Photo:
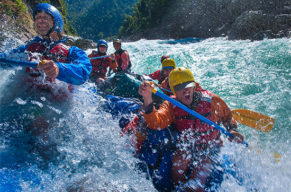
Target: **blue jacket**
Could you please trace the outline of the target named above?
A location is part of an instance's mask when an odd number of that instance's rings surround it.
[[[55,62],[57,65],[59,69],[59,74],[56,78],[60,80],[74,85],[79,85],[84,83],[88,78],[92,70],[92,66],[88,57],[86,53],[82,50],[75,46],[73,46],[69,49],[69,53],[67,59],[68,63]],[[11,53],[22,53],[26,51],[27,49],[27,45],[28,45],[32,42],[37,43],[37,42],[41,43],[45,43],[50,46],[52,47],[57,44],[59,43],[63,43],[67,40],[66,39],[62,39],[58,41],[53,43],[49,40],[46,40],[39,37],[35,37],[33,40],[26,44],[18,47],[18,48],[12,50]]]

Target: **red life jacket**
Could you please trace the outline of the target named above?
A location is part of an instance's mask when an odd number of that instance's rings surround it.
[[[131,67],[132,65],[130,59],[129,61],[127,69],[122,69],[122,60],[121,55],[127,50],[120,49],[119,50],[115,52],[115,59],[118,65],[117,71],[130,72]]]
[[[32,61],[33,59],[44,60],[52,60],[56,62],[58,62],[67,63],[67,59],[69,52],[70,47],[62,43],[52,44],[51,46],[47,46],[47,47],[43,44],[39,42],[33,42],[29,44],[28,43],[26,51],[29,52],[29,60]],[[50,78],[46,77],[45,81],[42,80],[43,74],[42,76],[42,72],[38,69],[26,67],[26,71],[29,75],[26,80],[26,83],[30,83],[30,87],[36,87],[37,89],[46,90],[50,91],[52,93],[52,97],[57,100],[60,100],[66,97],[68,97],[68,93],[72,91],[73,87],[69,83],[68,88],[68,90],[61,90],[64,88],[58,88],[55,83],[55,79]],[[37,53],[41,54],[41,56],[38,56],[34,54]]]
[[[62,43],[59,43],[50,48],[51,47],[45,47],[44,44],[37,42],[33,42],[29,44],[28,43],[26,51],[30,52],[29,53],[29,60],[32,61],[33,59],[46,60],[51,60],[59,62],[65,63],[67,62],[67,58],[69,51],[70,47],[67,46]],[[27,67],[26,70],[26,72],[30,74],[32,77],[36,77],[41,75],[40,71],[37,69],[35,69]],[[42,55],[40,58],[38,58],[32,53],[38,53]],[[47,78],[47,79],[49,82],[53,82],[55,80],[51,79]]]
[[[69,52],[70,47],[62,43],[54,44],[56,45],[47,46],[47,48],[44,44],[37,42],[33,42],[29,44],[28,43],[26,51],[31,52],[29,53],[38,53],[42,54],[42,57],[38,59],[44,60],[43,59],[56,61],[59,62],[66,63]],[[30,55],[30,60],[34,59],[33,58],[33,55],[31,54]]]
[[[188,113],[178,107],[174,106],[174,114],[176,121],[176,127],[179,132],[181,132],[187,130],[192,131],[194,132],[194,136],[197,144],[208,144],[212,141],[217,141],[221,142],[219,136],[220,136],[220,132],[201,120],[194,117]],[[212,94],[211,92],[207,90],[202,90],[204,91],[194,92],[194,94],[200,95],[200,100],[195,110],[198,113],[202,115],[208,119],[212,121],[211,110]]]
[[[154,80],[158,80],[158,84],[161,84],[165,79],[164,74],[163,76],[163,71],[162,70],[158,70],[153,73],[149,74],[150,77]]]
[[[95,59],[90,60],[92,65],[92,72],[91,74],[98,77],[99,78],[105,78],[106,77],[107,69],[112,61],[108,56],[107,58]],[[104,56],[99,53],[100,52],[95,52],[95,50],[91,56],[94,57]]]

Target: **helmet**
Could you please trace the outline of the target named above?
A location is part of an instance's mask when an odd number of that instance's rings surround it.
[[[117,43],[121,44],[121,40],[119,39],[115,39],[114,38],[113,43]]]
[[[100,40],[98,40],[97,45],[97,49],[98,49],[100,45],[105,45],[106,47],[107,49],[108,47],[108,45],[107,41],[106,41],[102,39]]]
[[[174,69],[176,68],[176,66],[175,61],[171,58],[165,58],[162,63],[162,70],[170,67]]]
[[[162,63],[164,59],[169,58],[171,58],[169,56],[165,55],[164,54],[161,58],[161,63]]]
[[[175,69],[171,71],[171,72],[169,75],[169,84],[172,91],[175,95],[175,91],[181,90],[188,87],[195,87],[195,82],[194,77],[190,69],[183,67],[179,67]]]
[[[34,20],[37,13],[37,12],[42,11],[47,13],[53,17],[54,23],[53,30],[59,32],[61,32],[63,29],[63,21],[62,16],[58,10],[57,9],[57,8],[47,3],[40,3],[34,8],[33,13],[33,18]]]

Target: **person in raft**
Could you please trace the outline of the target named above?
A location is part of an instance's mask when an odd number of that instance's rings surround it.
[[[121,48],[121,41],[120,39],[117,39],[113,40],[113,45],[115,50],[116,50],[114,54],[115,54],[115,59],[118,65],[117,70],[117,72],[122,73],[122,72],[129,73],[131,72],[131,66],[132,66],[129,55],[127,51]]]
[[[109,67],[111,69],[108,71],[114,70],[112,71],[116,72],[118,66],[115,60],[115,58],[114,54],[111,54],[110,57],[98,58],[99,57],[106,56],[107,54],[108,47],[108,43],[104,40],[100,39],[102,40],[98,40],[97,45],[97,51],[95,51],[93,50],[91,54],[87,57],[91,58],[98,57],[95,59],[92,59],[90,60],[92,65],[92,71],[90,75],[89,79],[97,84],[99,84],[105,80],[103,79],[106,79],[107,68]]]
[[[167,56],[162,56],[161,61],[162,59],[162,70],[157,70],[160,71],[160,78],[158,78],[158,75],[154,75],[154,78],[151,79],[156,80],[154,79],[159,80],[159,86],[165,94],[166,94],[169,96],[174,94],[172,92],[169,85],[169,81],[168,77],[171,71],[176,68],[176,64],[174,60],[175,59],[170,58]],[[199,83],[195,83],[196,85],[195,84],[196,89],[202,89],[202,88]],[[148,76],[152,77],[151,75],[155,73],[153,73]],[[156,70],[155,74],[157,72]],[[161,83],[160,81],[161,79]]]
[[[33,16],[35,29],[39,36],[37,36],[32,40],[26,44],[19,47],[11,51],[10,54],[26,52],[29,56],[27,60],[31,61],[36,60],[41,61],[37,69],[26,67],[27,81],[34,87],[42,89],[51,89],[50,84],[56,84],[56,79],[63,81],[69,84],[77,85],[81,85],[87,80],[92,69],[92,66],[89,59],[84,51],[75,46],[69,46],[65,45],[66,39],[62,36],[63,26],[63,20],[59,11],[52,5],[45,3],[40,3],[33,9]],[[71,89],[71,85],[69,85],[67,89]],[[43,81],[43,76],[46,79]],[[51,90],[49,91],[53,92],[55,91]]]
[[[150,82],[144,81],[139,88],[139,94],[143,96],[144,100],[144,111],[143,115],[149,128],[155,130],[160,130],[166,128],[169,124],[174,124],[178,132],[178,139],[176,145],[176,150],[173,156],[171,178],[175,185],[178,185],[192,179],[192,180],[197,183],[192,191],[204,191],[204,185],[207,179],[210,175],[212,171],[214,162],[213,162],[223,143],[220,137],[220,132],[209,125],[192,116],[183,110],[166,101],[162,104],[158,110],[153,107],[152,100],[152,92],[153,86]],[[231,140],[242,143],[245,138],[236,130],[237,126],[235,121],[232,117],[231,111],[225,102],[218,96],[208,90],[196,89],[193,74],[188,68],[180,67],[173,70],[169,76],[169,81],[170,87],[174,95],[173,98],[212,121],[218,124],[223,124],[226,129],[234,136]],[[187,173],[191,170],[190,177],[189,179]]]
[[[47,100],[60,104],[68,98],[71,94],[73,89],[73,85],[81,85],[87,80],[92,69],[92,66],[86,53],[82,50],[75,46],[69,46],[65,45],[66,40],[63,36],[63,20],[59,11],[52,5],[45,3],[40,3],[33,9],[33,16],[35,29],[39,36],[37,36],[26,44],[13,49],[9,54],[17,55],[23,53],[28,54],[28,61],[40,61],[38,68],[34,68],[26,67],[23,80],[21,81],[23,89],[30,91],[35,91],[45,96]],[[34,135],[39,135],[43,133],[45,138],[48,127],[48,121],[46,117],[49,112],[38,112],[31,124],[31,129]]]
[[[161,84],[165,79],[168,75],[164,74],[163,68],[164,70],[163,64],[162,64],[165,59],[170,58],[168,55],[163,55],[161,58],[162,69],[160,69],[148,75],[154,80],[158,80],[158,84]],[[174,66],[175,69],[176,65],[175,63],[171,65]],[[168,65],[167,67],[169,67]]]

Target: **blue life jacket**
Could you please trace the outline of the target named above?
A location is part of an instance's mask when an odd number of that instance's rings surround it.
[[[159,191],[171,191],[173,188],[173,184],[171,179],[172,159],[173,153],[175,152],[175,148],[177,136],[177,131],[170,126],[162,130],[158,131],[147,128],[147,139],[143,142],[139,155],[138,153],[138,158],[142,160],[146,164],[155,187]]]
[[[104,107],[104,109],[108,112],[109,112],[115,117],[119,115],[123,116],[126,115],[133,114],[137,114],[140,106],[139,103],[141,104],[142,103],[138,100],[133,98],[125,98],[117,96],[109,95],[107,95],[106,98],[107,101]]]

